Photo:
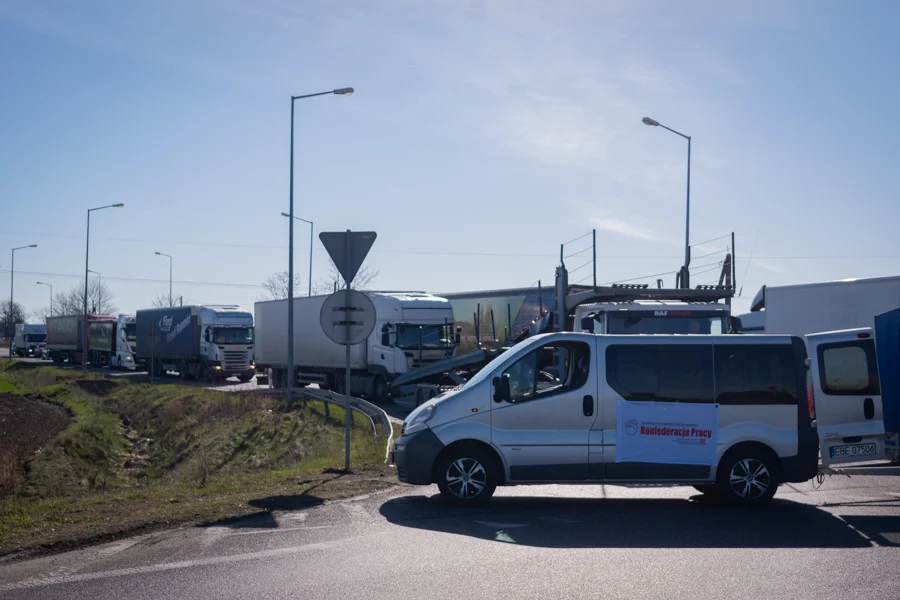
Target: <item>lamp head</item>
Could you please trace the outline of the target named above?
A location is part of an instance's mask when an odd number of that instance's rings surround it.
[[[652,126],[659,126],[659,122],[655,120],[648,117],[643,117],[642,121],[645,125]]]
[[[342,88],[336,89],[332,92],[336,95],[341,95],[346,96],[350,95],[354,93],[354,89],[352,87],[348,87],[346,88]]]

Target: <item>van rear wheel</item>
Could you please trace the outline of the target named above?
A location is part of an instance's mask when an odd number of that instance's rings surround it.
[[[445,501],[460,506],[479,506],[488,502],[495,491],[498,480],[496,461],[483,450],[475,446],[462,445],[452,450],[445,455],[437,467],[436,478],[441,495]]]
[[[729,452],[720,463],[717,474],[716,487],[720,496],[730,503],[742,506],[759,506],[769,503],[774,496],[779,483],[777,475],[776,465],[769,454],[756,448],[748,447]]]

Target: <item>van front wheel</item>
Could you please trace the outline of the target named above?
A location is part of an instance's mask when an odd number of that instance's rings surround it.
[[[744,506],[758,506],[766,504],[774,497],[779,483],[776,473],[776,467],[772,460],[766,453],[753,448],[747,448],[740,451],[728,453],[720,464],[717,475],[716,487],[720,496],[731,503]]]
[[[470,447],[462,446],[449,452],[441,461],[437,470],[437,483],[444,500],[460,506],[475,506],[482,505],[489,501],[496,488],[498,477],[494,460],[485,452],[477,447]]]

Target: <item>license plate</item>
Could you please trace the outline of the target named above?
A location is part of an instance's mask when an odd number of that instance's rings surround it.
[[[835,446],[830,447],[830,458],[850,458],[872,456],[877,455],[877,447],[876,443],[864,443],[858,444]]]

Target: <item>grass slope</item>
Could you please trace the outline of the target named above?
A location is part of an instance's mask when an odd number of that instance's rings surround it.
[[[11,497],[0,498],[0,555],[31,549],[66,546],[179,523],[223,518],[265,510],[312,504],[323,500],[386,487],[396,482],[390,470],[383,465],[385,432],[374,435],[369,419],[354,413],[351,457],[354,473],[322,472],[343,465],[344,411],[333,405],[327,418],[322,403],[312,402],[306,407],[285,413],[282,398],[248,393],[227,393],[173,384],[152,385],[92,375],[83,380],[78,373],[53,367],[16,362],[0,364],[0,390],[62,405],[72,417],[68,427],[30,459],[27,478]]]

